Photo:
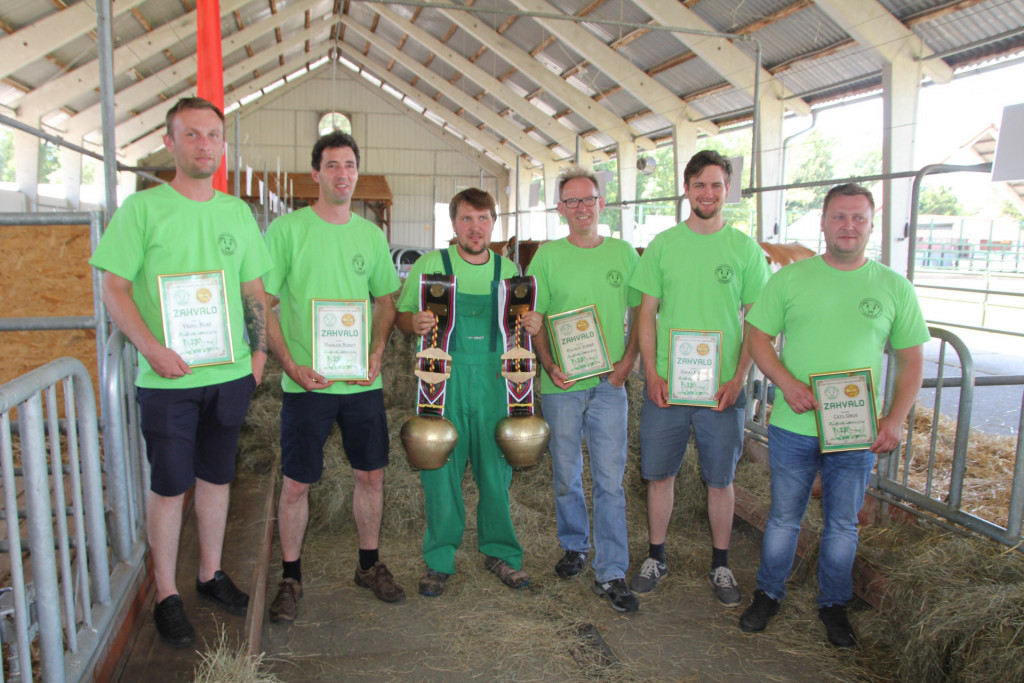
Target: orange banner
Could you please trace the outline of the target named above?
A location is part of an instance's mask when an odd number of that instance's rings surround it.
[[[197,0],[197,58],[198,62],[197,91],[198,96],[210,101],[223,111],[224,105],[223,63],[221,47],[221,24],[219,0]],[[223,192],[227,192],[227,183],[225,159],[223,158],[214,178],[214,188]]]

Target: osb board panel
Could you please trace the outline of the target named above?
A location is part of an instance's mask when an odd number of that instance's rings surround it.
[[[20,226],[0,225],[0,317],[89,316],[93,315],[93,297],[91,269],[87,262],[91,252],[88,226]],[[6,382],[59,357],[70,356],[79,359],[90,372],[95,389],[97,369],[95,333],[89,330],[0,332],[0,343],[5,351],[0,354],[0,383]]]

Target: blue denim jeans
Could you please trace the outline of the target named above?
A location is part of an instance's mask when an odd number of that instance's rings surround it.
[[[586,439],[590,464],[594,513],[594,541],[595,553],[592,563],[597,581],[603,582],[625,577],[629,563],[624,490],[622,485],[627,455],[627,399],[625,389],[611,385],[603,376],[596,387],[567,393],[543,394],[542,407],[544,416],[551,428],[550,448],[552,455],[554,488],[559,539],[563,549],[584,552],[590,549],[590,523],[583,488],[583,470],[582,439]]]
[[[822,501],[824,524],[820,543],[817,572],[819,588],[817,606],[844,605],[853,598],[852,570],[858,543],[858,514],[863,502],[869,478],[876,461],[876,454],[866,450],[821,454],[817,436],[802,435],[770,425],[768,434],[771,475],[771,508],[763,539],[760,566],[757,575],[757,587],[776,600],[782,600],[786,594],[786,582],[792,568],[802,519],[805,514],[815,476],[820,469],[823,486]]]

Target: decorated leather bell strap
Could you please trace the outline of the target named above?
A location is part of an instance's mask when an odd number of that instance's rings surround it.
[[[418,377],[417,414],[443,416],[445,408],[445,396],[446,384],[451,372],[451,357],[449,350],[455,319],[455,275],[425,274],[420,276],[420,310],[429,311],[435,315],[435,324],[428,334],[420,338],[414,373]]]
[[[524,313],[534,310],[536,301],[536,282],[534,276],[517,276],[500,281],[498,292],[498,302],[500,314],[499,325],[503,346],[501,375],[506,379],[508,402],[508,412],[509,416],[532,415],[534,410],[533,393],[533,382],[536,372],[536,357],[533,351],[530,337],[523,327],[521,317]]]

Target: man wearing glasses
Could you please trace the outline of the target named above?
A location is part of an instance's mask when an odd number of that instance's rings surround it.
[[[607,600],[617,612],[636,612],[639,603],[624,580],[629,564],[624,491],[622,485],[626,460],[627,400],[624,383],[640,352],[635,336],[626,333],[627,313],[639,303],[639,293],[629,291],[628,283],[638,260],[637,251],[627,242],[598,234],[599,216],[605,204],[594,174],[578,168],[565,171],[558,178],[559,212],[568,221],[569,236],[541,246],[530,265],[529,274],[537,276],[537,312],[551,316],[593,305],[607,345],[607,362],[613,368],[601,374],[572,380],[555,360],[550,341],[543,328],[533,341],[544,370],[541,381],[543,414],[550,426],[558,533],[563,553],[554,570],[563,580],[576,576],[586,564],[590,550],[590,523],[583,487],[582,437],[586,438],[592,478],[594,514],[594,592]],[[570,326],[573,335],[589,324],[577,322]]]
[[[766,261],[757,243],[747,235],[726,225],[722,210],[730,182],[731,164],[715,151],[703,150],[690,159],[684,171],[684,188],[692,211],[685,222],[657,235],[643,254],[630,285],[642,294],[637,328],[646,381],[646,396],[641,416],[641,472],[648,485],[649,556],[630,585],[635,592],[649,592],[667,572],[665,542],[674,502],[674,483],[694,428],[702,480],[707,484],[708,510],[713,545],[710,581],[718,600],[728,608],[740,605],[740,592],[727,561],[734,511],[733,479],[742,448],[745,398],[742,390],[752,359],[742,350],[741,314],[754,302],[769,276]],[[679,367],[712,369],[709,378],[690,372],[688,382]]]

